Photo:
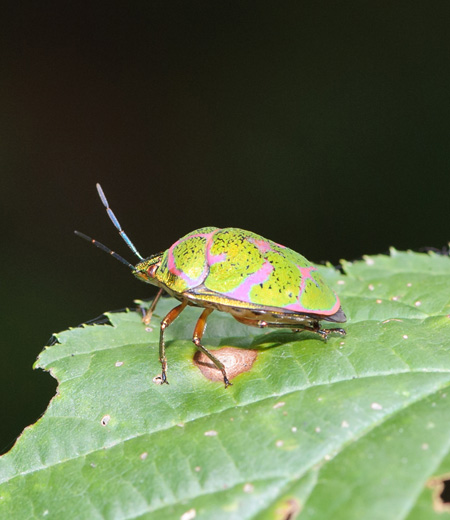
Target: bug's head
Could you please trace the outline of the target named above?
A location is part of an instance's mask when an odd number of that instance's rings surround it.
[[[155,285],[157,284],[156,278],[156,274],[161,263],[162,259],[162,253],[152,255],[152,256],[138,263],[134,268],[132,272],[139,280]]]

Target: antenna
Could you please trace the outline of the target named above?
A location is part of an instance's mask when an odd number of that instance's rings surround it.
[[[128,246],[139,259],[143,261],[144,259],[126,234],[123,230],[120,224],[115,215],[111,209],[104,193],[99,183],[96,184],[96,185],[99,196],[102,202],[106,209],[108,215],[122,238]],[[110,252],[110,250],[101,244],[87,237],[87,239],[92,241],[96,245],[105,251]],[[82,236],[80,233],[79,236]]]
[[[86,240],[102,250],[109,254],[113,257],[118,260],[125,265],[134,270],[135,268],[132,264],[127,261],[122,257],[118,254],[106,246],[92,238],[78,231],[74,231],[75,234],[80,237]]]

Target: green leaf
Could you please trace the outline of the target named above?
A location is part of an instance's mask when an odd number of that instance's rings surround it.
[[[208,347],[236,347],[257,351],[253,367],[235,378],[230,388],[205,378],[193,362],[195,348],[190,340],[199,309],[188,308],[168,330],[169,385],[157,385],[153,379],[160,371],[158,356],[159,321],[176,303],[171,299],[162,300],[148,330],[136,312],[107,313],[111,325],[90,325],[57,334],[59,343],[45,349],[35,365],[49,371],[59,382],[58,391],[41,420],[26,429],[12,450],[0,459],[0,518],[164,519],[288,519],[301,513],[301,519],[423,519],[442,518],[433,508],[433,487],[450,472],[450,259],[441,255],[391,251],[391,256],[373,256],[354,263],[344,262],[345,275],[327,266],[320,270],[339,295],[348,318],[346,338],[332,337],[326,343],[311,334],[259,330],[243,326],[224,313],[212,313],[203,343]]]

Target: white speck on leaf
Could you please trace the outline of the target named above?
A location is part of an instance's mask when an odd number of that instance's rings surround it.
[[[371,408],[374,410],[381,410],[383,409],[382,405],[376,402],[374,402],[371,404]]]
[[[110,415],[106,415],[104,416],[103,416],[101,420],[101,424],[102,426],[106,426],[109,422],[111,418]]]
[[[372,291],[376,288],[374,286],[373,284],[369,284],[368,287],[369,290]]]
[[[316,427],[315,430],[316,433],[318,433],[322,430],[321,429],[320,427]]]
[[[246,493],[252,493],[254,491],[254,487],[253,484],[249,483],[246,483],[243,488],[243,491]]]
[[[115,363],[115,367],[119,367],[123,365],[124,364],[123,361],[118,361]]]
[[[142,460],[144,460],[148,457],[148,453],[147,452],[143,452],[140,456],[141,461]]]
[[[218,432],[214,430],[211,430],[204,432],[204,436],[210,437],[217,436],[218,434]]]
[[[347,428],[349,427],[349,423],[345,420],[343,420],[341,424],[342,429],[343,428]]]
[[[423,451],[424,450],[428,450],[429,446],[427,443],[423,443],[421,447]]]
[[[422,304],[421,301],[420,302],[419,300],[415,302],[415,306],[417,307],[421,305]]]
[[[280,402],[276,403],[273,407],[273,409],[277,409],[283,407],[285,404],[285,402]]]
[[[193,520],[196,516],[196,510],[193,508],[192,508],[181,515],[180,520]]]
[[[285,443],[281,440],[277,440],[275,444],[276,444],[276,447],[282,447],[284,444]]]

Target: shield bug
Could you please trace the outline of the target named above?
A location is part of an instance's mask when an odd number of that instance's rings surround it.
[[[310,331],[316,333],[326,340],[331,331],[345,336],[345,329],[322,329],[319,321],[342,323],[347,321],[338,297],[326,284],[320,276],[316,267],[298,253],[252,232],[236,228],[205,227],[191,232],[177,241],[165,251],[145,258],[141,255],[123,230],[110,207],[101,187],[97,184],[98,193],[108,215],[124,241],[138,258],[139,262],[133,265],[104,245],[82,233],[75,231],[77,235],[89,241],[130,268],[138,279],[159,287],[159,291],[142,321],[148,324],[158,301],[164,291],[181,302],[165,316],[160,325],[159,357],[162,367],[161,381],[168,384],[164,332],[188,305],[204,308],[194,328],[193,341],[198,350],[204,353],[222,373],[225,387],[230,385],[224,365],[201,344],[208,316],[215,310],[228,312],[238,321],[246,325],[263,328],[289,328],[295,331]]]

